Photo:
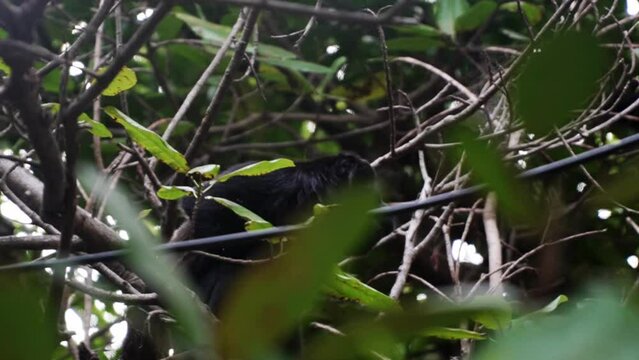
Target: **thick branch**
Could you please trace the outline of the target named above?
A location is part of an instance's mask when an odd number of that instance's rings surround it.
[[[82,209],[78,208],[75,215],[75,233],[84,240],[86,250],[92,252],[120,248],[123,244],[117,233],[106,225],[92,217],[89,213]],[[39,209],[43,200],[43,186],[41,182],[26,170],[20,167],[15,168],[7,175],[15,163],[9,160],[4,159],[0,159],[0,176],[6,176],[6,184],[28,207],[34,210]]]

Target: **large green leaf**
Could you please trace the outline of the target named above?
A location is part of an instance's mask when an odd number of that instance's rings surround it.
[[[510,310],[501,300],[483,298],[472,302],[457,304],[443,304],[430,301],[412,308],[402,311],[387,312],[384,316],[372,319],[368,317],[352,321],[344,320],[339,328],[346,336],[336,336],[332,334],[322,334],[310,340],[306,347],[303,359],[363,359],[376,358],[400,359],[413,358],[406,356],[404,350],[407,343],[418,339],[423,340],[427,337],[434,337],[446,339],[478,339],[484,336],[479,333],[455,328],[461,322],[466,322],[481,314],[506,312]]]
[[[372,310],[384,312],[400,309],[398,303],[387,295],[363,283],[354,276],[347,274],[337,268],[331,281],[325,287],[325,291],[330,295],[342,300],[354,302]]]
[[[598,91],[602,78],[611,67],[613,58],[610,52],[601,46],[597,38],[587,32],[566,31],[555,35],[540,42],[539,49],[531,54],[515,83],[515,109],[529,131],[540,135],[544,135],[555,128],[560,128],[577,116],[574,111],[583,108]]]
[[[563,315],[543,317],[525,327],[518,327],[510,331],[505,332],[493,342],[482,348],[476,356],[477,360],[502,359],[534,360],[551,359],[574,360],[590,359],[629,360],[636,359],[639,352],[639,344],[635,336],[639,331],[639,315],[636,310],[631,307],[624,307],[614,296],[602,299],[590,299],[568,313]]]
[[[504,208],[504,212],[512,219],[532,221],[537,218],[534,214],[540,214],[539,209],[536,208],[533,199],[529,197],[530,192],[526,190],[525,185],[519,182],[515,177],[515,171],[509,163],[504,163],[503,156],[497,148],[493,144],[488,141],[477,139],[471,131],[458,127],[455,135],[455,139],[462,142],[462,146],[473,174],[479,182],[487,184],[490,189],[496,192],[499,202]]]
[[[117,122],[122,125],[133,141],[148,151],[154,156],[178,172],[184,173],[188,171],[189,167],[184,156],[172,147],[163,139],[159,135],[152,131],[147,129],[113,106],[108,106],[103,110]]]
[[[275,262],[269,263],[258,271],[249,272],[246,277],[239,280],[222,308],[220,337],[222,354],[224,358],[259,358],[271,352],[275,343],[290,332],[317,300],[321,292],[322,287],[331,281],[335,265],[345,254],[347,250],[353,248],[363,237],[370,228],[370,219],[365,212],[377,203],[370,194],[361,189],[350,194],[339,203],[343,204],[328,214],[319,218],[293,242],[286,255]]]
[[[451,36],[455,36],[455,21],[468,10],[469,6],[466,0],[441,0],[436,3],[435,10],[435,16],[438,27],[443,32]]]
[[[237,176],[256,176],[263,175],[276,170],[295,166],[294,162],[288,159],[281,158],[269,161],[262,161],[245,166],[241,168],[228,173],[222,175],[217,178],[217,182],[222,182],[226,181],[231,178]]]
[[[324,74],[328,74],[332,73],[331,68],[318,64],[299,60],[289,59],[280,59],[264,57],[259,59],[260,61],[274,66],[277,66],[299,71],[302,72]]]
[[[126,259],[127,263],[144,281],[151,288],[158,294],[173,316],[180,323],[179,332],[174,334],[179,337],[181,341],[190,347],[211,353],[212,326],[210,322],[212,318],[204,306],[198,306],[199,302],[192,292],[184,287],[185,281],[179,277],[180,273],[174,270],[175,259],[171,259],[165,254],[159,253],[153,248],[159,245],[159,239],[153,235],[138,217],[139,209],[135,208],[129,196],[117,188],[106,197],[106,211],[117,220],[118,227],[126,231],[131,239],[127,243],[127,248],[130,252]],[[87,169],[80,169],[81,178],[88,183],[95,183],[97,178],[95,173]],[[105,188],[99,188],[98,191],[105,191]],[[196,356],[196,358],[207,359],[209,358]]]
[[[11,273],[5,272],[0,274],[0,284],[3,294],[0,298],[0,346],[2,346],[2,359],[26,360],[31,359],[50,359],[53,351],[60,340],[56,335],[55,328],[55,319],[45,317],[44,306],[48,297],[47,292],[51,278],[43,276],[45,272],[21,273]],[[1,260],[6,261],[7,257]]]
[[[114,96],[122,92],[130,89],[136,85],[137,81],[137,76],[133,70],[125,66],[120,71],[107,87],[103,90],[102,95],[107,96]],[[106,67],[98,69],[97,73],[99,74],[103,73],[106,69]]]
[[[466,11],[455,20],[455,28],[458,32],[474,30],[486,22],[492,14],[497,8],[496,2],[491,0],[483,0],[474,4]]]

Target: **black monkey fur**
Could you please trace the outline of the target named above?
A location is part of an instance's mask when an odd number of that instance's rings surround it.
[[[297,162],[295,167],[285,168],[260,176],[241,176],[232,178],[226,182],[215,184],[205,195],[226,198],[240,204],[276,226],[298,223],[312,215],[312,207],[317,203],[324,202],[339,189],[358,183],[372,183],[374,176],[373,170],[367,162],[356,155],[348,154],[342,154],[304,162]],[[228,286],[242,266],[209,258],[201,255],[188,255],[186,261],[187,273],[197,288],[196,290],[204,302],[216,313],[223,296]],[[197,238],[244,231],[245,221],[228,209],[211,200],[202,200],[194,218],[193,238]],[[217,254],[237,258],[246,258],[252,255],[262,246],[261,242],[231,246],[213,251]],[[192,215],[195,199],[189,198],[183,202],[183,207],[188,214]]]

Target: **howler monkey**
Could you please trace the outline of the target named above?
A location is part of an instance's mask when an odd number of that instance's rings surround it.
[[[326,157],[306,162],[296,162],[295,167],[284,168],[259,176],[238,176],[212,186],[205,195],[224,198],[240,204],[276,226],[300,222],[312,215],[312,207],[317,203],[324,202],[339,189],[358,183],[373,184],[374,172],[368,162],[353,154],[341,154],[336,156]],[[218,260],[202,255],[188,254],[183,260],[186,271],[202,300],[215,312],[219,309],[220,302],[242,265]],[[245,220],[215,201],[203,199],[199,204],[193,220],[192,238],[198,238],[244,231]],[[243,243],[215,249],[213,253],[228,257],[245,259],[256,254],[264,244],[258,241],[251,244]],[[183,202],[183,207],[189,216],[193,215],[195,200],[190,198]]]

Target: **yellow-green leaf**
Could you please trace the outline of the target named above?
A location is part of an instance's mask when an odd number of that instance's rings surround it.
[[[195,191],[193,188],[185,186],[162,186],[157,192],[158,197],[165,200],[176,200],[189,195],[195,195]]]
[[[220,169],[220,165],[214,164],[206,164],[208,165],[204,165],[193,168],[192,169],[188,171],[187,175],[191,175],[198,174],[204,178],[209,179],[211,179],[215,177],[219,174]]]
[[[375,311],[388,311],[401,309],[398,303],[387,295],[365,284],[355,277],[340,270],[336,269],[332,279],[325,287],[325,292],[329,295],[344,300],[354,302]]]
[[[234,171],[230,172],[219,177],[216,181],[222,182],[226,181],[231,178],[237,176],[257,176],[266,174],[270,172],[284,168],[293,167],[295,166],[294,162],[288,159],[281,158],[273,160],[269,161],[262,161],[252,164],[246,166]]]
[[[106,88],[103,90],[102,95],[107,96],[114,96],[135,86],[137,82],[137,78],[135,72],[131,69],[125,66],[120,71]],[[98,70],[98,74],[100,74],[106,70],[106,66]]]
[[[182,173],[189,171],[189,167],[184,156],[172,147],[163,139],[157,134],[141,125],[113,106],[108,106],[103,110],[117,122],[122,125],[132,140],[145,149],[161,161],[168,165],[175,170]]]
[[[439,327],[433,327],[425,330],[423,335],[427,337],[433,337],[441,339],[452,340],[459,340],[466,339],[481,340],[485,339],[485,335],[481,333],[469,330],[457,328]]]
[[[274,226],[272,224],[250,210],[239,204],[227,199],[218,197],[214,197],[205,197],[208,199],[212,199],[221,205],[229,209],[239,216],[247,221],[245,225],[246,230],[250,231],[270,228]]]
[[[112,138],[112,133],[105,125],[90,118],[86,113],[82,113],[78,118],[79,123],[89,125],[89,132],[98,137],[103,138]]]
[[[4,74],[8,76],[11,75],[11,68],[0,56],[0,72],[4,72]]]

